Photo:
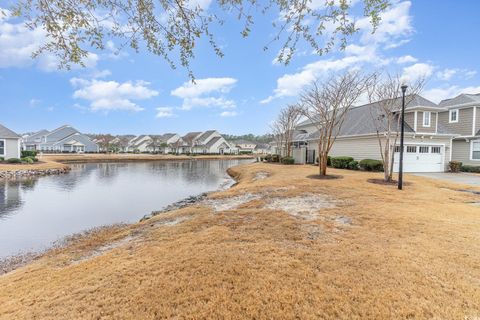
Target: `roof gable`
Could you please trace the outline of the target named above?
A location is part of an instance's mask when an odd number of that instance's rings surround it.
[[[0,124],[0,138],[14,138],[19,139],[20,137],[18,134],[11,130]]]

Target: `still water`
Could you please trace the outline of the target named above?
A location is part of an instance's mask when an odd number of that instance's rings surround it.
[[[63,175],[50,176],[18,181],[0,181],[0,259],[21,252],[41,250],[48,247],[51,243],[68,235],[99,226],[125,222],[136,222],[145,215],[189,196],[216,190],[232,182],[226,173],[227,168],[240,164],[246,160],[197,160],[197,161],[122,163],[74,164],[70,173]]]

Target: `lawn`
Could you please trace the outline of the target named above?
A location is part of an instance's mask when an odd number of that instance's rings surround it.
[[[240,183],[229,190],[212,194],[203,203],[161,215],[135,225],[106,229],[77,241],[66,247],[52,251],[36,262],[0,277],[0,319],[161,319],[165,318],[298,319],[478,319],[480,315],[480,209],[472,202],[480,202],[480,195],[456,191],[467,187],[407,175],[406,180],[412,184],[400,192],[393,186],[384,186],[365,182],[371,178],[379,178],[380,174],[331,169],[332,174],[341,175],[342,179],[322,180],[307,178],[318,170],[311,166],[290,166],[256,163],[231,169]]]

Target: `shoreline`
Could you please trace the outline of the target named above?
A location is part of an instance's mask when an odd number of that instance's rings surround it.
[[[0,257],[0,276],[4,275],[15,270],[25,266],[55,251],[69,246],[85,238],[91,236],[96,232],[117,228],[121,226],[125,227],[134,225],[151,219],[159,215],[173,211],[183,209],[192,206],[201,202],[207,198],[209,194],[225,191],[235,186],[238,182],[231,173],[230,168],[228,168],[225,173],[231,181],[227,184],[223,183],[219,185],[218,189],[190,196],[165,206],[161,209],[152,211],[150,214],[146,214],[136,222],[126,223],[114,223],[91,228],[65,236],[55,241],[42,250],[21,252],[5,257]],[[71,170],[70,166],[67,171]]]

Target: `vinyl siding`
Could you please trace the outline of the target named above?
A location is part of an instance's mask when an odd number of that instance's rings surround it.
[[[430,127],[424,127],[423,124],[423,116],[424,112],[418,110],[417,115],[417,128],[416,132],[421,133],[435,133],[436,131],[436,121],[437,113],[435,112],[431,112]]]
[[[6,158],[4,159],[14,158],[18,158],[20,157],[19,150],[20,139],[4,138],[0,138],[0,140],[5,140],[5,155],[0,155],[0,156]]]
[[[449,123],[449,111],[439,113],[439,121],[447,131],[464,136],[472,136],[473,107],[468,107],[470,108],[459,109],[458,120],[460,120],[456,123]]]
[[[363,138],[345,139],[337,139],[331,149],[330,156],[334,157],[341,156],[348,156],[352,157],[356,160],[359,161],[363,159],[372,159],[381,160],[380,150],[378,140],[376,137],[361,137]],[[415,138],[405,137],[405,144],[433,144],[431,145],[441,144],[445,144],[444,153],[444,163],[446,167],[450,159],[450,139],[448,138],[433,137],[432,139],[428,138]],[[313,142],[309,142],[308,149],[316,149],[316,154],[318,154],[318,147],[317,142],[311,141]]]
[[[407,123],[412,129],[416,128],[414,126],[414,122],[415,112],[406,112],[405,115],[405,123]]]
[[[475,133],[478,133],[480,130],[480,107],[477,106],[476,109],[476,121],[475,126],[476,124]]]
[[[480,166],[480,161],[472,160],[470,160],[471,150],[471,143],[464,140],[454,140],[453,143],[452,156],[452,160],[459,161],[467,165],[475,165]]]

